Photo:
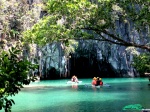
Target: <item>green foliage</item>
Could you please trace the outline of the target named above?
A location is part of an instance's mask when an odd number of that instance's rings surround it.
[[[149,72],[150,72],[150,53],[145,53],[138,56],[135,56],[133,62],[134,62],[133,65],[138,71],[141,75],[142,76],[144,76],[144,73]]]
[[[50,43],[56,41],[65,41],[68,39],[92,39],[108,41],[113,43],[116,44],[127,46],[132,46],[150,50],[149,45],[148,47],[145,43],[145,46],[139,45],[136,43],[136,39],[129,37],[132,42],[127,42],[124,37],[124,35],[121,35],[119,31],[117,30],[121,27],[120,26],[116,26],[116,21],[121,21],[123,25],[128,25],[130,29],[130,22],[134,23],[132,26],[134,27],[127,32],[133,32],[137,30],[139,34],[142,33],[143,30],[147,32],[144,33],[149,33],[150,13],[149,9],[150,1],[148,0],[123,0],[125,1],[119,0],[100,0],[96,1],[82,0],[47,0],[46,4],[45,9],[48,13],[48,15],[40,20],[39,23],[35,24],[31,29],[23,33],[24,37],[24,40],[28,41],[31,40],[31,42],[35,42],[41,45],[45,45],[46,43]],[[145,37],[144,36],[140,36],[141,40]],[[109,35],[110,39],[107,38]],[[104,36],[102,35],[106,35],[106,37]]]
[[[0,39],[1,37],[0,46],[0,110],[3,109],[7,112],[11,111],[11,107],[14,103],[13,99],[8,99],[8,97],[16,94],[20,91],[24,84],[29,84],[32,79],[33,78],[28,77],[29,73],[28,74],[29,70],[35,68],[35,66],[31,64],[28,60],[24,59],[23,58],[21,49],[25,49],[18,42],[22,43],[22,37],[21,32],[27,29],[35,23],[36,23],[38,18],[40,14],[39,7],[41,7],[40,4],[32,4],[33,7],[29,10],[30,5],[29,4],[28,5],[26,0],[0,0]],[[15,44],[19,45],[17,47],[13,47],[8,51],[3,51],[12,46],[15,46]]]
[[[34,81],[34,78],[30,77],[29,70],[34,69],[36,66],[32,64],[28,61],[26,59],[22,59],[21,56],[21,51],[16,47],[12,47],[8,52],[4,51],[1,52],[0,57],[0,111],[2,108],[6,111],[4,112],[8,112],[11,111],[11,106],[16,103],[11,99],[8,99],[9,96],[13,96],[19,92],[25,83],[26,86],[27,85],[31,82],[29,81]]]
[[[79,23],[82,27],[82,20],[84,23],[84,19],[82,18],[88,18],[88,14],[89,14],[88,10],[94,10],[94,5],[93,5],[89,2],[87,2],[87,0],[79,0],[65,1],[67,0],[60,1],[52,0],[48,0],[47,5],[46,3],[46,8],[49,14],[49,15],[43,18],[29,30],[23,33],[24,37],[24,40],[29,41],[30,39],[32,43],[33,42],[40,44],[38,45],[45,45],[46,43],[50,43],[56,41],[65,41],[68,39],[75,39],[76,37],[83,36],[88,33],[81,31],[76,27],[79,26]],[[91,11],[90,13],[92,13]]]
[[[66,56],[69,56],[70,53],[74,53],[77,46],[78,46],[78,42],[74,40],[68,40],[64,41],[64,45],[63,43],[64,48],[64,52]]]

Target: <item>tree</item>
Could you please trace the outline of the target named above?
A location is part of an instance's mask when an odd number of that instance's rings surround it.
[[[7,112],[11,111],[11,108],[12,104],[16,104],[15,103],[12,99],[8,99],[9,96],[13,96],[19,92],[23,87],[24,83],[26,85],[30,83],[30,81],[34,81],[34,77],[30,77],[33,75],[28,73],[30,73],[29,71],[35,68],[37,66],[33,64],[32,64],[27,60],[22,58],[21,56],[21,52],[18,48],[17,46],[12,48],[8,50],[10,51],[2,51],[0,55],[0,111],[2,108],[6,110],[4,111]]]
[[[145,76],[144,73],[148,72],[149,74],[150,70],[150,53],[144,53],[140,55],[134,57],[133,64],[133,65],[141,75],[141,76]]]
[[[33,42],[43,45],[46,43],[56,41],[61,41],[65,42],[69,39],[74,39],[78,40],[83,39],[91,39],[101,41],[106,41],[115,44],[126,46],[132,46],[150,51],[149,42],[150,30],[149,32],[150,14],[150,9],[149,11],[150,1],[148,0],[123,0],[125,1],[119,0],[90,0],[92,1],[86,0],[70,0],[72,1],[64,0],[59,1],[53,0],[47,0],[45,9],[48,14],[44,17],[28,31],[24,32],[24,39],[29,40],[29,39]],[[123,27],[117,25],[118,20],[122,22]],[[120,33],[120,30],[124,30],[123,34]]]
[[[29,71],[36,68],[36,66],[28,61],[23,54],[23,50],[26,48],[21,46],[23,45],[21,32],[27,29],[31,25],[37,21],[37,19],[35,16],[38,11],[30,10],[29,11],[29,6],[26,1],[27,0],[0,0],[0,17],[1,15],[0,22],[0,110],[4,109],[7,112],[11,111],[11,106],[15,103],[12,98],[11,100],[7,97],[15,95],[20,91],[24,84],[29,84],[31,80],[32,82],[34,79],[34,77],[30,76]],[[35,8],[37,8],[35,5],[37,4],[34,4]]]

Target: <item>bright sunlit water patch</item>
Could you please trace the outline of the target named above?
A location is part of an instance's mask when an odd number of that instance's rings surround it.
[[[65,79],[61,80],[49,80],[37,82],[32,82],[29,86],[25,86],[25,88],[18,94],[14,97],[13,98],[17,104],[13,105],[12,112],[128,112],[128,111],[124,111],[122,110],[124,106],[132,104],[140,104],[144,107],[146,108],[150,108],[150,88],[147,83],[149,83],[147,78],[103,78],[103,82],[106,84],[110,85],[110,87],[107,86],[99,88],[95,88],[91,86],[91,80],[93,79],[79,79],[83,81],[81,84],[67,84],[65,83],[69,80]],[[129,111],[131,112],[136,112],[134,111]]]

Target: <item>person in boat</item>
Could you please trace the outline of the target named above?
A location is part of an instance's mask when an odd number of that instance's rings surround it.
[[[103,83],[102,78],[97,77],[96,84],[95,86],[103,86]]]
[[[96,84],[95,86],[99,86],[100,84],[100,79],[101,78],[97,77]]]
[[[99,80],[100,80],[100,86],[103,86],[103,82],[101,77]]]
[[[78,80],[77,76],[73,75],[75,76],[72,76],[71,81],[74,82],[78,82]]]
[[[97,78],[95,76],[92,81],[92,85],[94,85],[95,87],[97,80]]]

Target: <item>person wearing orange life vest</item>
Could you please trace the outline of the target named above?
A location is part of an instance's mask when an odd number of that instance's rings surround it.
[[[97,78],[95,76],[92,81],[92,85],[94,85],[95,87],[97,80]]]
[[[102,78],[99,78],[100,82],[100,86],[103,86],[103,83]]]
[[[96,85],[94,86],[103,86],[103,82],[101,78],[97,77]]]

